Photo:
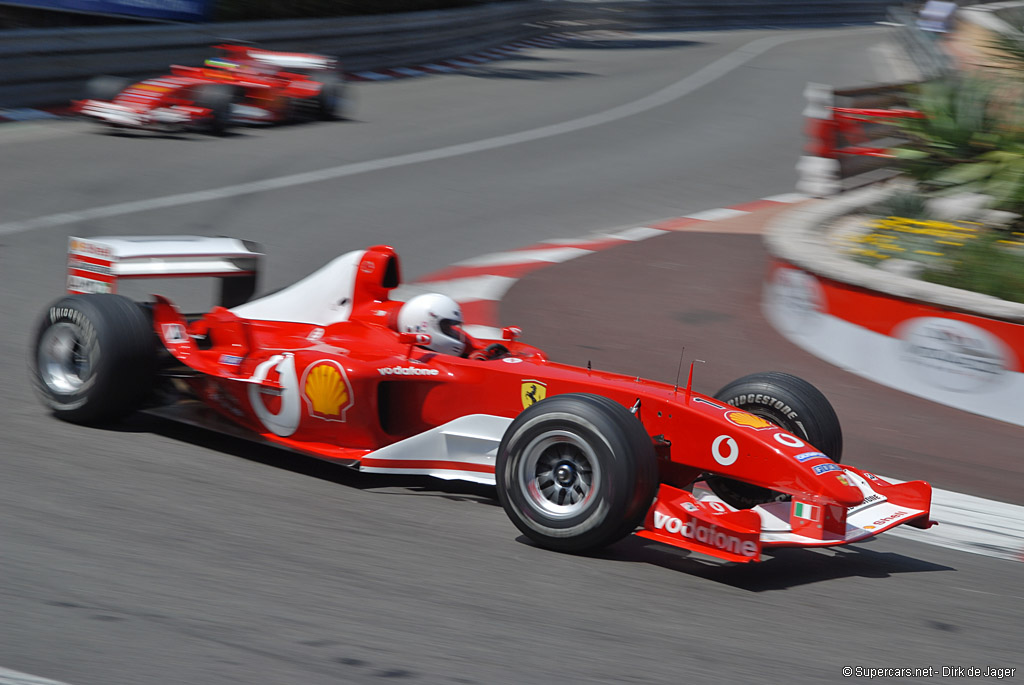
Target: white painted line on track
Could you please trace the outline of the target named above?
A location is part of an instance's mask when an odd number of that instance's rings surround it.
[[[801,202],[810,198],[808,197],[810,196],[800,193],[793,192],[795,193],[787,193],[761,198],[766,201],[776,202],[786,204],[791,204]]]
[[[0,685],[67,685],[66,683],[52,680],[0,667]]]
[[[643,240],[657,236],[669,232],[664,230],[643,226],[636,227],[610,234],[609,237],[616,238],[626,241],[630,241],[634,242]]]
[[[110,218],[129,214],[271,191],[357,175],[402,166],[445,159],[543,139],[606,124],[648,111],[681,98],[713,82],[774,48],[788,43],[824,37],[832,32],[816,31],[800,36],[771,36],[757,39],[722,57],[674,83],[640,99],[597,113],[525,131],[413,153],[353,163],[312,171],[200,191],[176,194],[91,208],[0,224],[0,235],[73,224],[83,221]]]
[[[472,267],[495,266],[517,264],[526,264],[536,262],[561,263],[593,252],[594,251],[575,247],[563,247],[544,250],[533,250],[502,252],[484,255],[459,262],[453,265],[460,267]]]
[[[901,538],[967,552],[1015,561],[1024,561],[1024,507],[934,488],[931,517],[940,523],[926,531],[902,526],[889,530],[888,534]]]
[[[470,335],[476,338],[492,340],[501,339],[503,335],[503,329],[494,327],[472,324],[467,324],[462,327]]]
[[[482,275],[442,281],[419,283],[401,286],[395,290],[392,299],[404,301],[415,295],[427,292],[435,292],[447,295],[461,304],[479,301],[499,301],[518,279],[512,277],[493,275]]]
[[[751,213],[746,211],[727,208],[718,208],[687,215],[684,218],[706,221],[717,221],[745,215]]]

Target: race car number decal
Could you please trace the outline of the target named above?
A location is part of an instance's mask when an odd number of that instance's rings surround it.
[[[734,438],[728,435],[720,435],[713,441],[711,449],[712,455],[717,463],[723,466],[729,466],[733,464],[737,461],[739,454],[739,448]],[[727,453],[723,453],[723,444],[725,451]]]

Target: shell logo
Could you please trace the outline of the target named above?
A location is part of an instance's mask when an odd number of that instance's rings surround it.
[[[728,411],[725,416],[730,422],[740,426],[752,428],[757,430],[778,427],[765,419],[743,411]]]
[[[302,382],[303,394],[311,415],[324,420],[345,422],[345,413],[354,403],[351,387],[343,368],[336,362],[329,360],[319,360],[307,368]]]

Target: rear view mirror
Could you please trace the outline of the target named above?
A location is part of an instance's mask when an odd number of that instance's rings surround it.
[[[430,344],[431,340],[430,334],[406,332],[406,333],[399,333],[399,342],[402,344],[417,345],[421,345],[425,346]]]

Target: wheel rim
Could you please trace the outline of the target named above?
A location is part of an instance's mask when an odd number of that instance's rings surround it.
[[[577,435],[563,430],[546,431],[532,440],[525,449],[518,471],[520,488],[532,508],[552,518],[564,519],[577,515],[588,508],[599,490],[600,478],[600,465],[591,447]]]
[[[41,379],[52,392],[60,394],[72,394],[80,390],[91,378],[93,366],[93,343],[86,339],[79,327],[67,322],[62,322],[50,327],[43,335],[39,345],[38,358],[38,366]]]

